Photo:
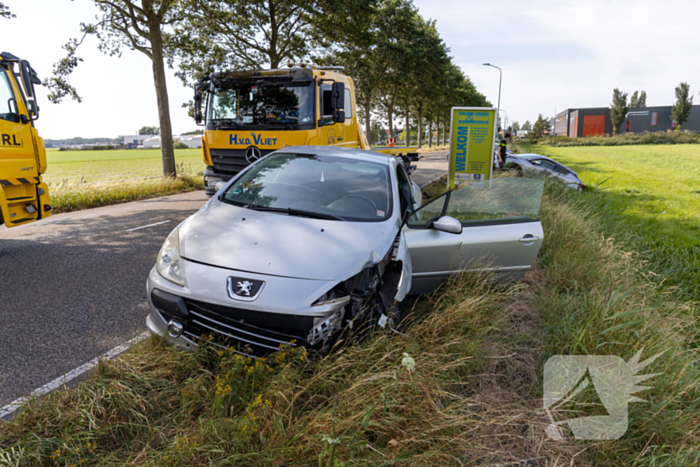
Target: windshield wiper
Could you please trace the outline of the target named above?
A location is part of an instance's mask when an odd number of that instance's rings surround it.
[[[252,210],[267,212],[272,212],[285,213],[291,215],[321,219],[345,221],[345,219],[339,216],[331,214],[308,211],[291,208],[282,208],[254,205],[245,206]]]
[[[212,123],[217,126],[224,127],[225,129],[225,125],[229,125],[231,124],[235,125],[235,128],[244,128],[244,125],[235,121],[236,120],[220,120],[218,121],[213,121]]]
[[[271,122],[266,122],[264,125],[265,129],[271,129],[278,125],[282,125],[288,129],[293,130],[297,129],[295,128],[289,124],[281,121],[277,121],[273,123]]]

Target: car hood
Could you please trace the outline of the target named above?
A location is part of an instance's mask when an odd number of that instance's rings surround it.
[[[180,255],[189,260],[220,267],[248,272],[295,278],[322,280],[345,280],[370,265],[379,262],[389,250],[399,229],[396,221],[375,222],[346,222],[307,218],[277,213],[255,211],[224,203],[214,198],[197,213],[181,224],[179,233]]]

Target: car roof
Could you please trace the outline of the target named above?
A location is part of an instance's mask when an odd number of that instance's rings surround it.
[[[566,168],[570,171],[575,175],[578,176],[579,174],[569,167],[563,164],[562,163],[550,158],[539,154],[531,153],[526,153],[524,154],[514,154],[515,157],[522,157],[526,159],[539,158],[551,161],[557,164]]]
[[[359,159],[371,162],[383,162],[389,164],[395,163],[396,157],[392,155],[366,150],[355,148],[347,148],[332,146],[326,146],[318,145],[316,146],[291,146],[280,149],[274,152],[280,153],[289,152],[287,153],[322,155],[326,155]]]
[[[527,153],[523,154],[513,154],[518,157],[522,157],[526,159],[539,158],[551,161],[561,165],[564,165],[559,162],[546,156],[540,155],[541,154],[530,153]]]

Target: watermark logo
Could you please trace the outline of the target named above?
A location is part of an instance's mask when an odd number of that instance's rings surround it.
[[[640,363],[641,350],[627,362],[617,356],[553,356],[544,364],[544,410],[551,422],[545,430],[548,436],[556,440],[565,440],[564,428],[568,427],[576,440],[612,440],[621,438],[628,429],[628,403],[644,401],[632,395],[650,387],[637,385],[657,374],[638,375],[638,373],[660,356],[660,353]]]

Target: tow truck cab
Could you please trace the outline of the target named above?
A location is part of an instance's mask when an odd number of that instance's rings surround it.
[[[195,88],[195,121],[205,126],[202,148],[206,168],[204,173],[206,194],[213,196],[217,182],[227,181],[251,163],[273,151],[289,146],[308,145],[325,145],[369,149],[369,145],[358,122],[354,86],[352,79],[341,73],[342,67],[308,67],[303,66],[284,69],[213,73],[203,79]]]
[[[41,175],[45,172],[47,164],[43,140],[34,127],[34,120],[38,119],[39,113],[34,86],[42,84],[29,62],[3,51],[0,55],[0,225],[4,224],[8,227],[29,223],[52,215],[47,185],[43,183]]]

